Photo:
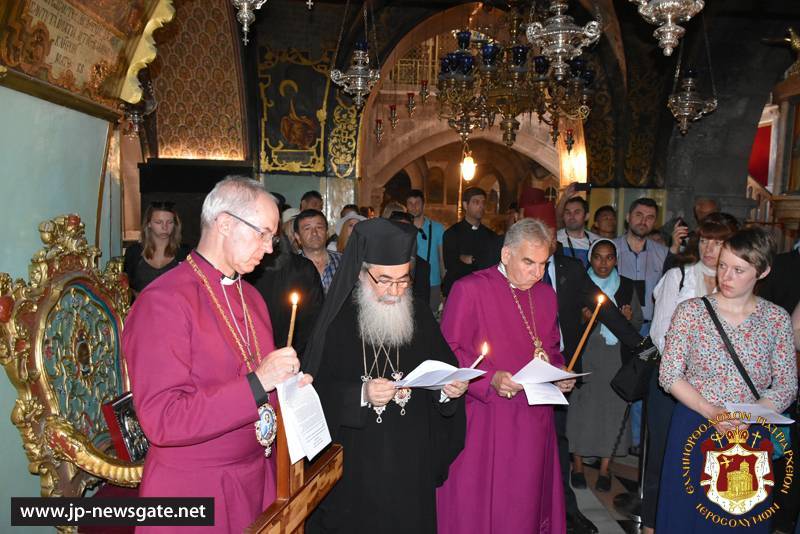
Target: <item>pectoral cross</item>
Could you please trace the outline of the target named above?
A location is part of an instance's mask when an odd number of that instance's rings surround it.
[[[312,9],[314,4],[313,5],[313,0],[307,0],[306,4],[308,9],[310,10]]]
[[[753,435],[753,441],[751,445],[752,449],[756,447],[756,441],[762,437],[759,431],[757,429]]]

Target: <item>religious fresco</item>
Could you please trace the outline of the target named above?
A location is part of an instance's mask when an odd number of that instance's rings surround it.
[[[260,146],[260,172],[323,172],[325,168],[324,148],[329,88],[331,84],[329,74],[334,50],[324,50],[319,57],[310,57],[309,53],[298,49],[274,50],[269,46],[261,47],[258,63],[259,128]],[[333,167],[339,169],[339,159]],[[347,116],[346,109],[339,112]]]
[[[127,54],[139,36],[157,0],[10,0],[0,11],[0,62],[12,72],[21,74],[41,83],[41,91],[45,97],[49,87],[56,87],[104,108],[116,111],[117,101],[127,68]],[[20,77],[8,76],[9,80]]]

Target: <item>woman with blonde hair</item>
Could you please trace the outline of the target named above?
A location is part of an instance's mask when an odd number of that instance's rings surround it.
[[[188,248],[181,245],[181,223],[178,215],[174,208],[174,202],[152,202],[145,211],[143,218],[140,242],[128,247],[125,254],[124,268],[135,296],[139,294],[148,284],[183,261],[189,252]]]

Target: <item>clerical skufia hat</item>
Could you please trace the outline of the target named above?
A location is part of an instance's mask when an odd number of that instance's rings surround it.
[[[408,262],[415,254],[414,250],[417,232],[415,226],[380,218],[373,218],[361,222],[355,225],[353,232],[344,253],[346,259],[348,254],[355,255],[358,260],[359,268],[362,262],[379,265],[401,265]],[[354,242],[359,245],[352,250],[350,244]]]
[[[318,370],[328,327],[339,312],[343,304],[350,296],[357,282],[364,263],[387,266],[402,265],[410,262],[416,255],[417,230],[414,225],[401,223],[381,218],[372,218],[357,223],[354,228],[327,294],[302,361],[303,370],[314,375]]]

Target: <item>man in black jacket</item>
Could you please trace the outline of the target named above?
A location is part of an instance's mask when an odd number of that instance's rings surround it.
[[[553,286],[557,294],[559,324],[562,336],[562,352],[566,361],[570,360],[578,344],[585,326],[581,312],[584,307],[594,310],[600,290],[589,277],[581,261],[565,256],[559,246],[549,261],[546,274],[542,281]],[[570,485],[570,455],[566,432],[567,406],[557,406],[555,410],[555,423],[559,447],[559,457],[564,489],[568,533],[594,533],[598,530],[578,509],[576,497]],[[627,347],[638,347],[644,340],[615,306],[606,304],[600,307],[597,321],[607,326]],[[579,357],[573,369],[574,372],[581,372],[581,360]]]
[[[301,360],[323,302],[324,297],[320,275],[311,260],[293,253],[286,235],[282,234],[278,249],[263,258],[261,264],[245,279],[256,287],[264,299],[268,309],[272,326],[275,347],[282,347],[286,345],[291,314],[290,293],[297,292],[300,298],[296,320],[295,330],[292,344]]]

